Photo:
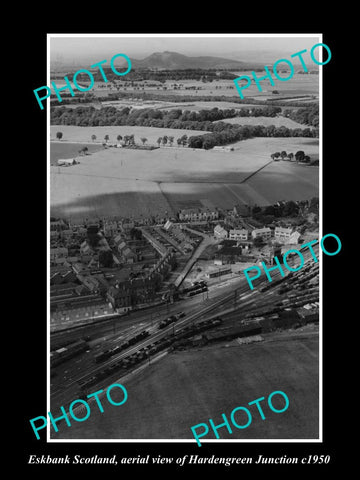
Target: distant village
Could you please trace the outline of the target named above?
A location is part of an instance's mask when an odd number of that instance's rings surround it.
[[[157,216],[149,218],[87,218],[75,224],[67,220],[51,217],[50,222],[50,314],[52,327],[71,322],[91,320],[173,300],[175,292],[198,258],[208,258],[214,266],[214,276],[229,273],[229,265],[238,262],[257,262],[260,254],[262,260],[270,261],[283,245],[298,245],[303,234],[310,224],[316,230],[318,215],[318,199],[310,201],[294,202],[279,202],[269,207],[252,207],[245,205],[235,205],[232,209],[225,211],[215,208],[189,208],[179,210],[174,218]],[[208,248],[196,257],[204,238],[207,238]],[[213,277],[211,268],[207,273],[208,278]],[[264,251],[269,253],[264,257]]]

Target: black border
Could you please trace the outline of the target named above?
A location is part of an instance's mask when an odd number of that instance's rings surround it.
[[[162,21],[126,28],[129,22],[120,22],[116,28],[91,27],[88,22],[77,22],[71,27],[68,23],[56,26],[46,23],[31,31],[30,44],[32,54],[23,59],[22,63],[29,74],[27,83],[22,88],[19,104],[23,106],[25,98],[27,123],[32,126],[24,131],[22,142],[30,152],[31,162],[21,166],[25,170],[21,199],[29,208],[29,214],[22,217],[23,230],[29,233],[26,237],[26,247],[33,260],[33,265],[22,286],[22,297],[16,297],[21,311],[24,344],[22,357],[24,358],[22,376],[27,392],[26,401],[22,402],[20,431],[24,432],[23,463],[31,473],[37,474],[43,468],[61,469],[64,474],[70,470],[80,473],[151,473],[154,467],[150,464],[112,467],[108,465],[28,465],[30,454],[60,456],[79,454],[85,456],[99,455],[110,456],[115,453],[120,456],[157,455],[176,457],[187,455],[239,457],[255,456],[259,453],[269,456],[286,456],[331,455],[330,465],[317,465],[319,473],[341,464],[344,459],[340,446],[343,441],[334,427],[334,409],[339,403],[339,389],[341,385],[341,371],[345,364],[334,351],[334,343],[340,333],[339,326],[334,325],[338,317],[336,307],[345,300],[345,284],[341,281],[346,263],[347,245],[345,228],[346,224],[342,203],[347,200],[343,190],[335,186],[336,176],[334,169],[340,153],[339,137],[348,133],[344,125],[335,120],[336,112],[345,112],[341,96],[335,94],[339,87],[339,79],[348,66],[341,34],[334,28],[318,24],[311,25],[306,21],[301,28],[285,28],[283,23],[279,29],[274,25],[247,30],[239,29],[240,23],[230,26],[227,22],[223,29],[206,23],[188,19],[179,6],[179,14],[184,20],[182,26],[166,30]],[[46,84],[46,33],[129,33],[322,33],[324,42],[332,49],[332,59],[323,69],[323,233],[337,233],[342,241],[343,247],[337,257],[324,257],[323,296],[323,443],[248,443],[204,444],[200,450],[196,444],[100,443],[48,443],[44,440],[36,440],[28,420],[46,412],[46,262],[46,178],[46,110],[40,111],[32,90]],[[246,465],[232,466],[212,465],[213,472],[272,473],[279,468],[288,474],[301,466],[283,465],[268,465],[264,466]],[[209,468],[202,465],[188,465],[183,467],[160,465],[160,470],[167,473],[172,471],[200,473]],[[338,412],[335,422],[342,422]],[[350,335],[346,328],[344,335]],[[23,248],[22,240],[19,247]]]

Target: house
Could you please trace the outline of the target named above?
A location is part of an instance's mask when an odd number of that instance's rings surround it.
[[[189,221],[193,222],[200,221],[213,220],[218,219],[219,215],[218,210],[212,210],[205,208],[191,208],[185,209],[180,210],[178,215],[180,221]]]
[[[285,243],[290,244],[297,244],[299,243],[299,239],[301,235],[299,232],[295,231],[294,231],[286,241]]]
[[[248,238],[248,230],[244,229],[233,229],[229,231],[229,237],[227,238],[234,240],[242,240],[246,241]]]
[[[291,227],[287,228],[281,227],[275,227],[274,234],[275,239],[280,242],[283,243],[285,243],[290,237],[292,233],[292,229]]]
[[[228,233],[222,226],[218,224],[214,229],[214,236],[219,239],[223,239],[228,237]]]
[[[84,255],[89,254],[92,252],[91,248],[88,244],[86,240],[82,242],[80,246],[80,254]]]
[[[80,163],[75,160],[77,159],[58,159],[57,161],[57,165],[60,166],[69,166],[74,165],[78,163]]]
[[[105,236],[110,237],[117,233],[118,229],[118,225],[116,221],[105,221],[103,227],[103,231]]]
[[[270,239],[271,237],[271,229],[268,227],[264,227],[262,228],[254,229],[251,233],[251,235],[253,239],[257,238],[261,238],[264,240]]]
[[[123,250],[122,248],[121,254],[122,258],[125,263],[133,263],[137,260],[137,256],[130,248],[126,246]]]
[[[213,268],[206,272],[205,276],[210,279],[210,278],[214,278],[233,273],[231,267],[224,266],[226,267],[218,268]]]
[[[50,248],[50,261],[54,261],[59,258],[63,258],[68,256],[68,249],[65,247],[58,247],[56,248]]]
[[[169,220],[167,220],[163,228],[165,228],[163,229],[167,231],[172,227],[173,223]]]

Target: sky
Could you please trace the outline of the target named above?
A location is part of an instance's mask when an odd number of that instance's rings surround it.
[[[141,59],[155,52],[171,51],[191,56],[207,55],[239,60],[265,63],[275,61],[280,58],[288,58],[292,54],[304,49],[309,49],[316,43],[321,41],[318,33],[303,36],[291,34],[284,36],[261,36],[262,34],[243,37],[226,35],[207,36],[199,35],[184,36],[174,35],[159,36],[159,35],[146,36],[134,35],[128,36],[80,35],[58,36],[54,34],[48,34],[51,62],[58,62],[78,65],[80,62],[89,63],[105,59],[109,60],[117,53],[123,53],[133,58]]]

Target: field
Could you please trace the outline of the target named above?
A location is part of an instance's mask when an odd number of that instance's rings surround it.
[[[61,142],[104,143],[105,134],[109,136],[108,143],[118,143],[117,138],[118,134],[122,136],[134,134],[135,142],[141,144],[141,138],[143,137],[147,138],[146,145],[152,144],[157,145],[156,142],[159,137],[165,136],[174,136],[174,144],[176,144],[176,139],[185,134],[188,136],[202,134],[205,132],[198,130],[189,130],[165,128],[156,128],[137,126],[111,126],[89,127],[58,125],[50,127],[50,140],[56,140],[56,132],[61,131],[63,135]],[[96,140],[93,142],[91,139],[92,135],[96,135]]]
[[[268,79],[261,81],[262,92],[259,91],[254,81],[250,71],[232,72],[238,76],[245,75],[249,76],[252,80],[250,87],[243,90],[244,97],[250,97],[263,99],[268,98],[281,98],[281,96],[313,95],[317,96],[319,92],[319,75],[314,75],[294,74],[293,78],[286,81],[280,81],[272,74],[274,85],[273,87]],[[146,82],[139,82],[140,88],[144,87],[144,91],[151,93],[160,93],[163,95],[176,95],[180,97],[186,95],[217,95],[232,96],[238,94],[234,84],[233,80],[218,79],[211,82],[203,82],[199,80],[166,80],[164,85],[159,85],[152,87],[146,85]],[[100,88],[104,85],[100,84],[98,89],[96,84],[92,92],[98,96],[102,96],[107,92],[116,92],[116,88]],[[120,87],[120,92],[126,88],[126,92],[133,92],[135,96],[140,91],[122,82],[117,82]],[[256,72],[257,77],[259,78],[265,75],[265,71]],[[174,84],[183,84],[182,89],[174,88]],[[280,94],[276,95],[271,94],[273,90],[277,90]],[[286,74],[281,75],[286,78]],[[197,90],[188,88],[197,88]]]
[[[285,412],[276,414],[268,408],[265,400],[262,404],[266,420],[261,420],[254,406],[252,425],[242,430],[234,428],[231,436],[224,427],[219,432],[221,439],[318,439],[319,416],[318,335],[314,327],[309,326],[304,332],[286,332],[272,336],[260,344],[239,345],[236,340],[211,347],[198,348],[181,353],[171,354],[125,383],[128,394],[127,402],[119,407],[111,407],[107,401],[102,414],[93,406],[90,418],[84,423],[73,422],[71,427],[64,426],[51,438],[74,439],[192,439],[191,426],[213,419],[215,424],[220,423],[222,412],[229,416],[234,407],[243,406],[260,397],[267,397],[272,391],[281,390],[289,397],[289,407]],[[209,432],[208,439],[215,439],[214,434]],[[239,417],[238,421],[245,423],[244,417]],[[283,405],[277,404],[279,410]]]
[[[101,150],[80,158],[80,164],[70,167],[53,167],[50,171],[51,215],[81,220],[87,216],[139,216],[176,214],[179,208],[203,206],[209,200],[218,208],[231,208],[238,203],[265,205],[278,200],[299,200],[318,196],[319,184],[319,167],[311,167],[288,162],[273,162],[246,181],[247,177],[270,161],[270,154],[277,151],[295,152],[302,149],[314,159],[318,154],[318,140],[301,138],[257,138],[235,143],[233,152],[195,150],[176,146],[157,149],[152,151],[111,148]],[[64,128],[64,138],[86,140],[95,130],[101,139],[107,131],[111,139],[116,133],[118,127],[68,127],[69,131]],[[149,140],[163,134],[164,129],[138,127],[143,132],[147,128]],[[134,133],[136,127],[125,127]]]
[[[66,143],[59,141],[60,142],[53,141],[50,145],[50,159],[51,165],[56,165],[57,159],[74,158],[79,155],[79,150],[84,147],[88,147],[88,154],[90,154],[100,150],[103,148],[100,144],[88,143],[79,144],[78,142],[74,143]]]
[[[258,117],[237,117],[226,119],[226,123],[236,124],[241,125],[261,125],[268,126],[273,125],[276,127],[284,126],[291,129],[299,128],[303,129],[307,127],[290,119],[282,116],[278,117],[264,117],[260,116]]]

